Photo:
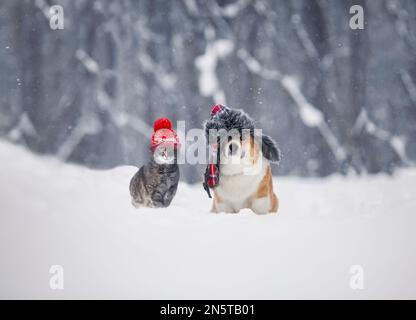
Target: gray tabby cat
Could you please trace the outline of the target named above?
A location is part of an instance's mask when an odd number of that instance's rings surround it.
[[[180,175],[178,164],[176,162],[176,157],[174,157],[174,163],[158,163],[153,156],[149,163],[141,167],[131,180],[130,185],[130,193],[132,197],[132,202],[135,207],[151,207],[155,208],[168,207],[176,193]]]
[[[177,162],[177,153],[180,145],[178,136],[172,128],[172,124],[168,118],[161,118],[155,121],[151,144],[152,158],[148,163],[140,168],[130,181],[130,193],[132,197],[132,204],[136,207],[145,207],[160,208],[169,206],[176,193],[180,176],[179,169]]]

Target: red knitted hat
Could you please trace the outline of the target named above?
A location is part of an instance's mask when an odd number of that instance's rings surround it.
[[[157,147],[162,144],[170,144],[175,147],[179,146],[179,139],[176,133],[172,128],[171,121],[167,118],[158,118],[154,123],[153,127],[154,131],[152,135],[151,142],[151,147],[153,151]]]

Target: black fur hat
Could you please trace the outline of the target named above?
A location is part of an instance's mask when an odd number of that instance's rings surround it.
[[[231,109],[222,105],[213,105],[211,113],[211,118],[204,123],[205,134],[207,139],[209,138],[209,130],[214,129],[219,130],[224,129],[228,131],[235,129],[239,130],[241,134],[243,129],[249,129],[252,136],[256,138],[254,135],[255,121],[246,113],[242,110]],[[261,136],[262,142],[262,152],[265,158],[266,158],[272,162],[279,162],[281,157],[280,152],[275,141],[270,137],[264,134]]]

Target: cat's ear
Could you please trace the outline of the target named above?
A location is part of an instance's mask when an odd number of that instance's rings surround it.
[[[277,163],[280,161],[281,157],[281,153],[276,143],[272,138],[268,136],[263,134],[262,137],[262,152],[265,158],[272,162]]]

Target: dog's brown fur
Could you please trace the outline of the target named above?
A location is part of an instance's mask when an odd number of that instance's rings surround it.
[[[270,202],[268,213],[277,213],[279,206],[279,200],[273,190],[273,182],[272,171],[269,163],[265,174],[258,187],[256,192],[251,196],[250,196],[247,204],[247,208],[251,208],[253,200],[257,199],[268,198]],[[259,147],[252,137],[248,141],[249,145],[244,144],[242,145],[243,149],[250,151],[246,153],[249,160],[254,166],[257,161],[261,160],[261,155]],[[216,213],[220,212],[219,206],[222,202],[222,200],[218,193],[216,189],[214,189],[214,196],[212,208],[212,212]]]

